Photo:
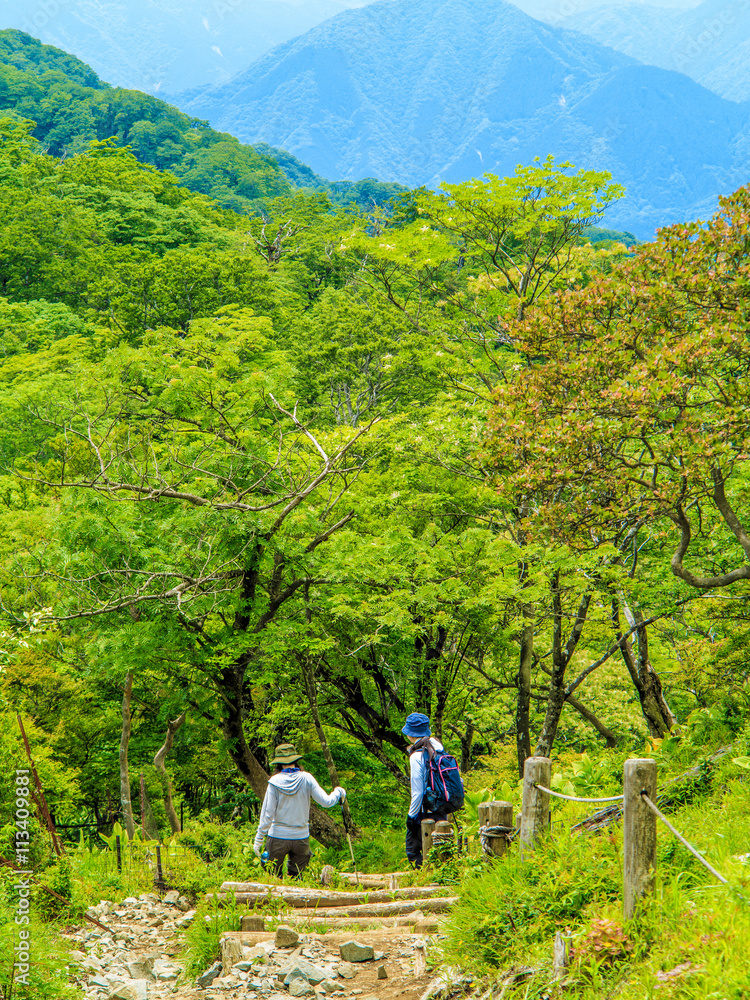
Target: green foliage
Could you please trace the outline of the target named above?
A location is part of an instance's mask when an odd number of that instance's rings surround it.
[[[527,951],[536,940],[553,938],[556,930],[579,925],[588,906],[604,904],[618,897],[621,892],[617,846],[607,838],[593,841],[565,836],[550,839],[536,848],[533,866],[520,858],[516,847],[502,862],[488,864],[483,871],[463,883],[459,903],[452,914],[444,953],[447,961],[472,969],[510,966],[514,953]]]
[[[615,243],[620,243],[630,248],[636,245],[638,241],[632,233],[618,231],[606,228],[595,226],[591,226],[585,230],[583,234],[586,239],[593,244],[604,242]]]
[[[189,828],[176,836],[176,841],[180,844],[196,851],[203,859],[207,863],[217,860],[229,854],[231,850],[240,848],[247,839],[246,835],[228,823],[219,823],[213,820],[205,818],[198,818],[191,821]]]
[[[129,847],[142,849],[146,849],[156,845],[159,841],[147,839],[140,828],[135,827],[132,838],[129,837],[126,831],[119,822],[115,822],[112,832],[109,836],[100,833],[101,838],[107,846],[110,851],[116,850],[117,839],[119,839],[123,848]]]
[[[64,856],[58,859],[55,863],[45,870],[41,879],[34,892],[34,907],[43,919],[48,920],[72,919],[80,918],[81,909],[77,909],[74,899],[72,866],[70,859]],[[45,891],[43,886],[55,893],[55,895]]]
[[[3,873],[0,877],[0,996],[14,1000],[83,1000],[83,991],[69,981],[67,956],[70,946],[57,932],[55,925],[44,922],[32,911],[30,923],[23,928],[28,931],[32,947],[28,983],[20,983],[13,972],[15,949],[19,943],[19,928],[15,921],[15,913],[13,908],[14,892],[11,888],[13,877]]]
[[[385,208],[408,191],[404,186],[393,182],[382,182],[372,178],[365,178],[359,181],[329,181],[319,175],[287,151],[258,142],[253,148],[259,153],[270,158],[277,163],[293,187],[309,191],[325,192],[334,204],[345,206],[354,204],[364,211],[369,212],[376,208]]]
[[[240,929],[242,909],[236,902],[233,896],[229,896],[220,907],[217,900],[202,903],[199,907],[186,935],[186,956],[185,971],[188,978],[193,978],[199,975],[221,958],[220,943],[221,936],[227,931],[236,931]]]
[[[476,791],[465,790],[464,807],[460,815],[460,820],[463,831],[469,836],[478,835],[479,827],[479,819],[478,806],[482,803],[492,801],[493,797],[489,789],[485,788]]]
[[[94,72],[78,60],[15,30],[0,31],[0,109],[15,118],[34,121],[34,135],[54,158],[84,152],[92,142],[114,140],[119,147],[129,147],[140,162],[173,172],[190,190],[213,198],[226,208],[241,212],[253,209],[262,199],[288,193],[289,183],[273,158],[240,143],[233,137],[210,129],[206,123],[188,116],[155,97],[140,92],[114,88],[100,81]]]

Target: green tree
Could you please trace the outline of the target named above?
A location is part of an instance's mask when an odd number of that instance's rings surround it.
[[[542,303],[512,333],[526,361],[514,379],[496,389],[488,452],[499,477],[532,499],[525,510],[526,530],[549,540],[560,540],[586,552],[614,544],[633,578],[645,546],[655,537],[662,546],[676,529],[670,565],[673,575],[694,592],[734,586],[750,578],[750,540],[742,513],[747,490],[746,297],[748,189],[725,199],[710,223],[676,226],[661,232],[656,242],[639,248],[630,262],[586,286]],[[650,661],[643,596],[628,618],[638,649],[631,648],[620,624],[623,601],[612,591],[612,618],[615,636],[653,732],[660,736],[673,721]],[[688,557],[706,568],[686,565]]]
[[[318,578],[319,549],[354,516],[344,506],[346,494],[362,463],[354,447],[367,429],[313,433],[288,399],[291,371],[283,354],[272,348],[270,321],[233,308],[211,321],[194,321],[186,335],[163,329],[148,335],[142,348],[120,348],[107,354],[94,372],[74,366],[53,392],[47,379],[36,394],[27,385],[25,404],[49,434],[42,450],[18,463],[18,475],[61,497],[55,550],[48,572],[24,599],[37,606],[53,584],[57,592],[57,622],[112,621],[120,657],[173,660],[177,673],[194,671],[216,690],[214,713],[237,769],[261,798],[268,778],[261,762],[263,748],[244,727],[275,640],[271,625],[292,615],[303,589]],[[337,826],[320,814],[313,829],[319,838],[336,839]],[[37,575],[27,566],[24,578],[30,585]]]
[[[523,316],[528,308],[560,288],[583,283],[625,249],[597,253],[585,243],[585,231],[599,219],[609,203],[623,193],[606,172],[572,171],[569,164],[555,165],[552,158],[518,169],[512,178],[487,177],[457,185],[443,185],[439,192],[415,192],[413,206],[375,223],[370,232],[357,231],[346,239],[346,246],[361,258],[363,280],[386,297],[412,328],[407,347],[422,378],[454,401],[459,398],[490,403],[497,385],[513,382],[524,360],[509,322]],[[530,722],[535,631],[549,609],[535,608],[530,594],[538,592],[524,520],[528,498],[523,491],[505,490],[492,531],[505,531],[517,547],[518,699],[516,717],[519,769],[531,751]],[[456,475],[489,481],[493,477],[481,454],[477,439],[454,426],[467,415],[461,407],[444,417],[456,439],[466,443],[467,451],[454,450],[446,460]],[[550,688],[546,730],[554,733],[563,701],[558,683]],[[471,415],[471,427],[484,426],[484,413]],[[581,605],[585,621],[589,604]]]

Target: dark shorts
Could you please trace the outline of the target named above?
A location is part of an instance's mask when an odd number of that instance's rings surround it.
[[[287,840],[268,837],[266,843],[266,848],[269,854],[269,862],[274,873],[279,877],[283,876],[283,860],[288,857],[287,866],[287,871],[290,877],[297,877],[307,867],[312,855],[308,838],[300,840]]]

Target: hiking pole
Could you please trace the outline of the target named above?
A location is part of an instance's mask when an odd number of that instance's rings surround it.
[[[343,802],[341,802],[342,819],[346,833],[351,856],[353,864],[356,884],[359,885],[359,879],[350,831],[350,824],[345,811]]]

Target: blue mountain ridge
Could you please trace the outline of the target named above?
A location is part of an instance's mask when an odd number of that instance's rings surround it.
[[[607,170],[628,189],[627,197],[610,210],[605,223],[649,239],[657,226],[711,214],[719,194],[728,193],[749,180],[750,104],[726,101],[681,74],[642,64],[575,32],[538,22],[503,0],[382,0],[367,7],[345,11],[269,52],[228,84],[184,94],[176,101],[183,109],[250,143],[263,142],[288,150],[322,175],[342,180],[370,176],[414,186],[461,181],[486,172],[511,174],[517,164],[550,154],[584,168]]]
[[[561,26],[580,31],[602,44],[610,46],[643,62],[684,73],[721,96],[734,101],[750,100],[750,4],[745,0],[704,0],[698,6],[687,10],[665,10],[662,6],[632,5],[600,6],[571,15],[561,22]]]
[[[41,41],[72,53],[94,68],[100,77],[116,85],[143,90],[153,94],[174,92],[198,85],[215,85],[228,81],[267,50],[341,10],[365,0],[0,0],[0,28],[15,28],[27,32]]]

